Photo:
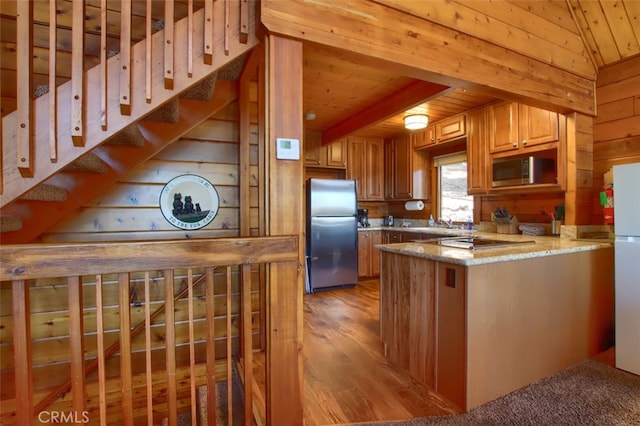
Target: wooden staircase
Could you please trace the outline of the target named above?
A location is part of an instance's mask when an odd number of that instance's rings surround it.
[[[37,242],[40,235],[88,201],[97,196],[132,170],[236,99],[236,84],[246,53],[256,46],[254,2],[220,1],[207,2],[210,9],[196,10],[189,16],[176,21],[171,29],[175,51],[172,80],[168,83],[166,76],[162,74],[166,28],[152,34],[150,51],[146,39],[131,46],[131,103],[124,108],[118,96],[118,88],[122,80],[121,71],[122,52],[107,59],[105,84],[100,84],[101,68],[99,64],[84,72],[81,78],[85,80],[84,132],[80,144],[73,135],[71,113],[73,80],[68,81],[52,92],[48,91],[32,101],[32,174],[18,168],[20,108],[2,118],[2,173],[0,196],[0,241],[4,244]],[[57,148],[55,159],[51,160],[51,119],[55,121]],[[206,54],[204,40],[208,31],[213,33],[213,55]],[[50,96],[56,96],[57,113],[51,118]],[[99,99],[106,84],[106,110],[101,109]],[[150,78],[143,65],[148,61],[154,62]],[[234,33],[230,25],[231,21],[241,23]]]

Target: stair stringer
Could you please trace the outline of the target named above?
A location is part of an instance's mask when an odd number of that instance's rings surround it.
[[[211,65],[204,64],[203,44],[204,24],[204,9],[193,13],[193,36],[194,42],[192,75],[188,76],[187,49],[178,47],[188,45],[187,17],[175,23],[174,43],[175,47],[173,90],[164,89],[163,58],[164,29],[152,35],[152,98],[150,103],[146,103],[145,88],[146,39],[131,47],[131,80],[136,83],[131,85],[131,115],[120,115],[119,88],[120,53],[108,59],[108,76],[107,129],[102,131],[100,104],[96,98],[87,99],[85,105],[85,123],[84,146],[74,146],[71,137],[71,80],[57,88],[58,102],[57,126],[58,158],[56,162],[50,162],[49,145],[49,97],[52,91],[34,100],[34,177],[24,178],[17,167],[17,143],[16,139],[17,111],[2,118],[3,187],[0,193],[0,205],[2,216],[9,215],[5,207],[33,188],[49,179],[77,159],[95,148],[126,127],[138,121],[155,109],[245,53],[257,45],[255,8],[249,8],[249,23],[248,36],[243,44],[239,31],[231,34],[227,45],[229,54],[225,55],[224,7],[214,6],[214,53]],[[87,94],[97,96],[100,92],[100,67],[96,66],[85,72]],[[230,22],[240,22],[239,8],[230,8]]]
[[[197,127],[214,114],[229,105],[237,99],[237,87],[236,82],[225,80],[218,80],[212,98],[206,102],[187,99],[179,99],[180,116],[177,123],[142,121],[136,124],[147,142],[141,147],[104,144],[91,151],[108,165],[105,173],[75,173],[61,172],[47,179],[45,183],[66,189],[69,195],[66,201],[56,202],[18,199],[2,210],[5,215],[22,217],[22,230],[1,233],[3,244],[32,243],[43,233],[100,194],[136,167],[148,160],[185,134]]]

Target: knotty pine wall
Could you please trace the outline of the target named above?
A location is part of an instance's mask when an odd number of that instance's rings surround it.
[[[604,183],[604,174],[610,170],[613,165],[640,162],[640,56],[636,56],[617,64],[601,69],[597,79],[596,89],[597,109],[598,113],[593,125],[594,141],[593,160],[594,164],[593,183],[593,223],[603,224],[603,212],[599,202],[599,193]],[[615,182],[614,184],[614,198],[615,196]]]

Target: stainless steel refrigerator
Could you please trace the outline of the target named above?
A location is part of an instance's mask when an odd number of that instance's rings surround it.
[[[640,188],[638,184],[640,180],[640,163],[633,163],[613,167],[615,250],[615,361],[617,367],[635,374],[640,375]]]
[[[347,286],[354,286],[358,279],[357,266],[357,211],[356,184],[354,180],[340,180],[311,178],[307,182],[307,192],[306,205],[307,217],[306,240],[308,283],[307,291],[311,292]]]

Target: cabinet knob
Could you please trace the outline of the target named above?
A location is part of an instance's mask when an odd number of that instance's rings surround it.
[[[527,140],[523,140],[522,143],[523,145],[527,145]]]
[[[517,148],[518,147],[518,143],[516,142],[514,142],[513,145],[514,148]]]

